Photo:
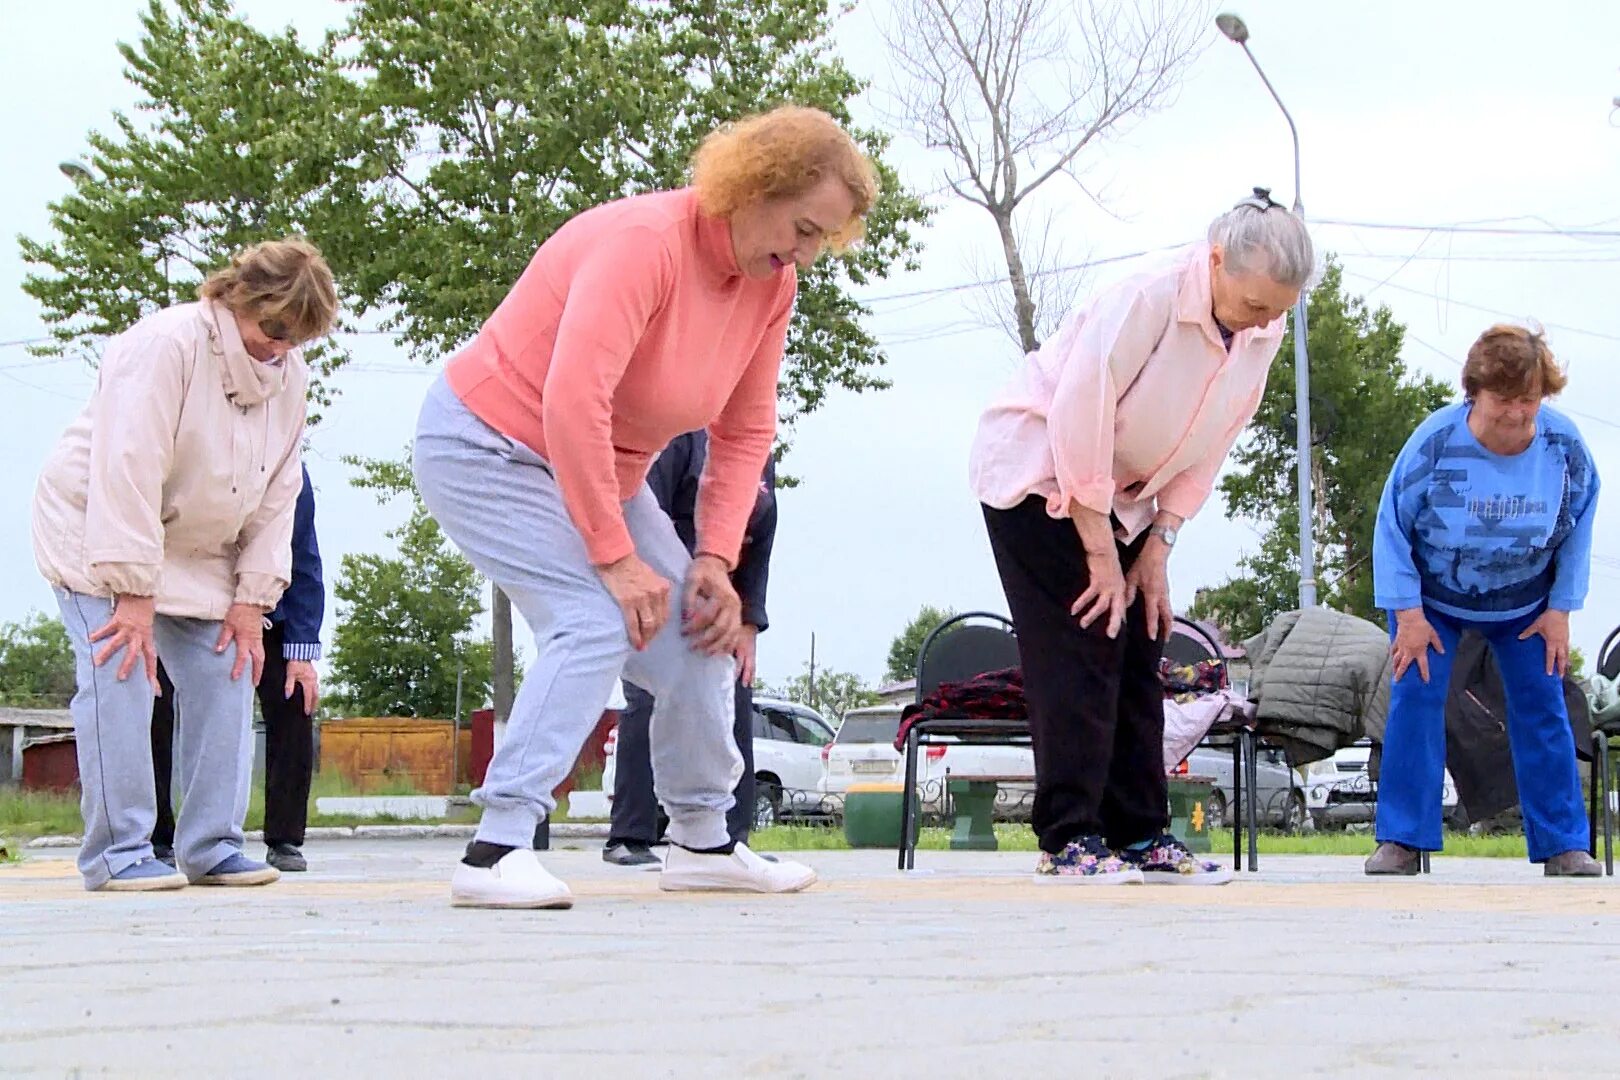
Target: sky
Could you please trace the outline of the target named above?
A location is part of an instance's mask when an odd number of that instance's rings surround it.
[[[1611,486],[1620,485],[1620,119],[1620,5],[1594,0],[1535,6],[1470,0],[1306,4],[1242,0],[1254,52],[1300,126],[1304,203],[1318,246],[1343,260],[1346,288],[1390,309],[1407,328],[1406,361],[1454,385],[1469,343],[1495,320],[1539,320],[1571,378],[1564,397]],[[917,269],[863,289],[893,388],[865,394],[838,392],[797,426],[785,468],[804,482],[783,494],[768,597],[772,628],[760,638],[759,672],[767,681],[797,674],[815,644],[816,664],[879,679],[890,641],[923,604],[967,610],[1005,610],[977,506],[966,484],[966,458],[977,418],[1022,359],[1008,336],[973,315],[976,289],[953,289],[995,267],[996,237],[984,211],[939,197]],[[1064,177],[1043,188],[1034,219],[1072,262],[1193,241],[1213,217],[1258,183],[1293,202],[1293,150],[1285,123],[1240,49],[1211,32],[1173,103],[1087,152],[1088,175],[1106,189],[1101,206]],[[135,105],[116,45],[138,38],[136,0],[38,4],[2,0],[0,116],[11,163],[0,175],[0,343],[43,335],[38,305],[20,289],[27,269],[12,238],[47,236],[47,204],[69,188],[57,165],[85,154],[87,131],[110,129],[112,112]],[[407,445],[421,399],[435,375],[386,338],[353,339],[355,361],[332,380],[339,396],[311,437],[307,461],[318,489],[320,538],[330,589],[343,554],[389,551],[383,532],[405,514],[350,486],[343,455],[395,456]],[[0,622],[55,608],[34,566],[28,525],[33,481],[56,439],[88,398],[94,375],[78,361],[46,362],[9,343],[0,352]],[[1184,609],[1198,587],[1219,584],[1258,539],[1253,525],[1227,519],[1218,496],[1186,528],[1170,562],[1173,601]],[[837,26],[838,51],[872,85],[855,110],[862,123],[888,127],[895,78],[878,31],[888,0],[867,0]],[[1620,514],[1611,491],[1599,510],[1590,599],[1572,619],[1573,641],[1590,655],[1620,619]],[[307,37],[345,17],[336,0],[240,0],[238,9],[266,30],[291,22]],[[913,190],[936,190],[944,162],[902,136],[892,158]],[[1078,284],[1092,290],[1119,272],[1111,265]],[[327,643],[337,620],[329,597]]]

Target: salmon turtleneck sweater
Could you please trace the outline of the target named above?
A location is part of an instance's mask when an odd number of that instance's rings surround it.
[[[734,567],[762,472],[774,442],[778,375],[797,286],[792,266],[764,279],[746,278],[738,268],[729,222],[703,214],[691,188],[625,198],[578,214],[544,243],[504,301],[446,368],[448,383],[467,408],[493,429],[535,451],[551,465],[568,512],[598,567],[615,562],[635,551],[621,508],[640,486],[655,455],[678,434],[701,429],[709,432],[710,450],[697,505],[698,552],[716,555]]]

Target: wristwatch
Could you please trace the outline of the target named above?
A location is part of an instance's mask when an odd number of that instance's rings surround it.
[[[1159,525],[1153,525],[1148,529],[1149,534],[1157,537],[1163,541],[1167,547],[1173,547],[1177,539],[1178,529],[1169,526]]]

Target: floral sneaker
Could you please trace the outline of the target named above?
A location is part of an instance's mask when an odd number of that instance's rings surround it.
[[[1200,859],[1172,834],[1166,831],[1141,849],[1124,848],[1114,852],[1124,864],[1140,869],[1145,882],[1152,884],[1203,886],[1222,885],[1232,882],[1234,875],[1231,869],[1217,863]]]
[[[1035,876],[1037,881],[1051,883],[1106,885],[1141,884],[1144,880],[1142,872],[1127,863],[1110,851],[1099,836],[1084,836],[1066,845],[1061,853],[1054,855],[1042,851],[1037,865]]]

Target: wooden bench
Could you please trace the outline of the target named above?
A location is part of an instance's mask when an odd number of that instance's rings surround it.
[[[947,790],[953,814],[953,828],[949,847],[953,850],[993,851],[999,849],[993,826],[993,815],[995,799],[1001,783],[1034,783],[1033,775],[958,774],[946,772]]]

